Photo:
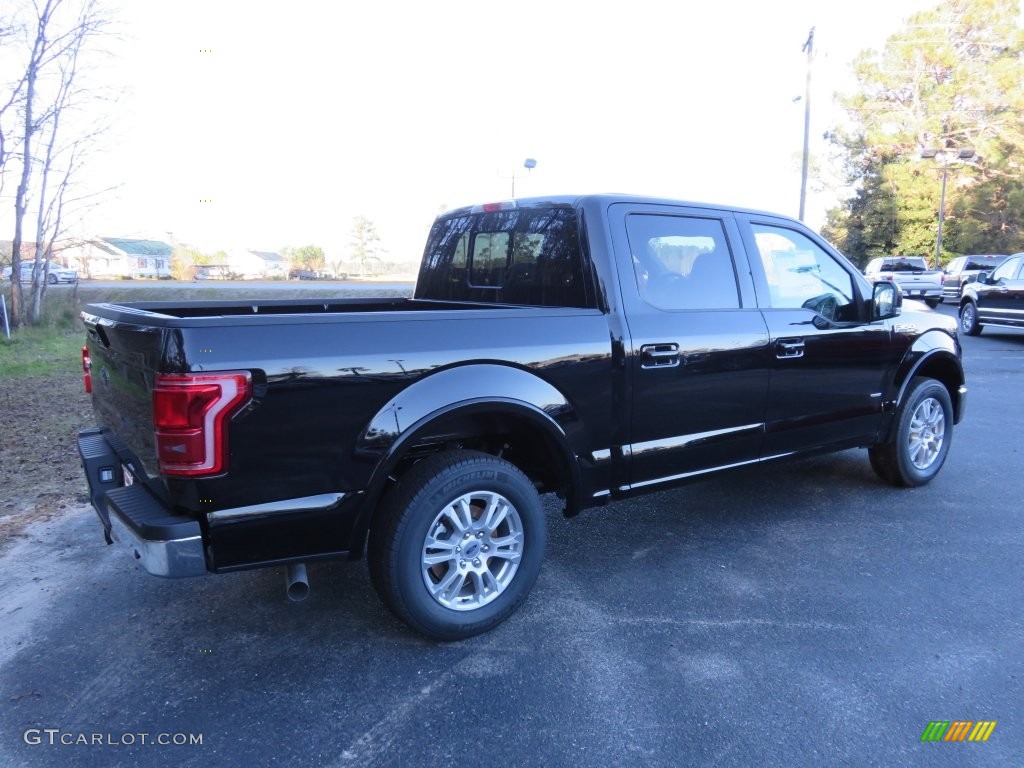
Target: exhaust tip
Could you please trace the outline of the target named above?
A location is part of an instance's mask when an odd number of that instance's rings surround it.
[[[295,602],[300,602],[304,600],[308,597],[310,591],[305,564],[299,563],[286,566],[286,593],[289,600]]]

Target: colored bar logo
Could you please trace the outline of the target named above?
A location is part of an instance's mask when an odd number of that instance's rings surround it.
[[[950,741],[961,742],[965,741],[980,742],[988,740],[995,728],[997,721],[931,721],[926,728],[920,739],[921,742]]]

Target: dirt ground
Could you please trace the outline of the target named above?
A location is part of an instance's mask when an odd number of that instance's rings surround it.
[[[89,502],[75,442],[76,431],[92,424],[92,410],[89,396],[85,394],[80,371],[70,367],[51,376],[0,376],[0,550],[31,521],[48,519],[69,507]]]

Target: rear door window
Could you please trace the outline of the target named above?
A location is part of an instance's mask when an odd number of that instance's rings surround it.
[[[721,219],[674,215],[630,214],[626,219],[626,228],[638,292],[643,300],[654,307],[665,310],[710,309],[738,309],[741,305],[733,261]]]

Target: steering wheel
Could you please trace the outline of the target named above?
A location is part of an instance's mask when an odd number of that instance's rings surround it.
[[[815,312],[830,321],[834,321],[839,310],[838,302],[834,294],[826,293],[811,298],[802,303],[802,307]]]
[[[818,313],[830,320],[835,320],[839,308],[837,300],[833,295],[829,294],[821,303],[817,309]]]

